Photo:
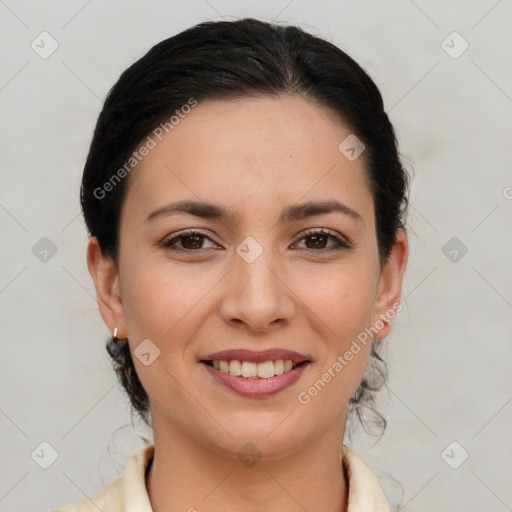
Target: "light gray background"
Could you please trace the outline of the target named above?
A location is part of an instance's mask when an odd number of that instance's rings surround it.
[[[252,1],[194,0],[190,2],[77,0],[64,2],[0,0],[0,124],[2,172],[0,214],[2,232],[0,290],[2,341],[0,357],[2,460],[0,487],[0,511],[42,511],[92,495],[116,477],[133,451],[141,449],[130,429],[115,430],[131,422],[127,402],[116,381],[103,345],[109,333],[97,312],[94,289],[85,262],[86,233],[79,209],[79,183],[92,132],[106,94],[121,72],[155,43],[203,20],[249,16],[295,23],[341,46],[369,72],[380,88],[408,167],[414,169],[409,222],[410,257],[404,285],[404,306],[389,337],[390,391],[383,395],[379,407],[389,421],[384,439],[372,447],[373,440],[363,434],[351,445],[379,476],[391,503],[400,502],[404,512],[512,510],[512,472],[511,271],[512,187],[510,136],[512,105],[512,78],[510,74],[512,6],[510,0],[452,1]],[[48,469],[41,469],[30,455],[44,440],[54,447],[59,457]],[[30,47],[43,30],[49,32],[60,47],[45,60]],[[456,59],[447,54],[441,43],[456,30],[470,47]],[[44,263],[31,250],[42,237],[50,238],[58,252]],[[467,253],[453,263],[442,248],[454,236],[467,247]],[[470,457],[457,469],[452,469],[440,455],[453,440],[458,443],[445,459],[455,466],[466,449]],[[463,42],[451,36],[445,44],[458,53]],[[109,460],[106,448],[110,441],[118,449]]]

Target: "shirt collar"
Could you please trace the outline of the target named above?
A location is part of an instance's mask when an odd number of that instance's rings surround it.
[[[342,464],[349,483],[348,494],[348,503],[347,512],[389,512],[388,505],[378,481],[376,477],[361,459],[345,445],[342,446]]]
[[[358,456],[344,444],[341,451],[341,461],[348,480],[348,507],[347,512],[390,512],[387,503],[378,481],[372,472]],[[125,512],[153,512],[151,506],[147,492],[145,476],[147,465],[154,455],[155,445],[151,444],[132,456],[121,476]]]

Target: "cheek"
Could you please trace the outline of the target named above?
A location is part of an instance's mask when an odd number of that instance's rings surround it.
[[[318,372],[315,376],[318,390],[327,388],[318,402],[325,402],[326,407],[330,399],[341,404],[349,399],[359,385],[367,364],[371,348],[372,337],[365,334],[365,329],[370,326],[374,302],[375,288],[374,277],[370,271],[354,268],[350,270],[338,267],[332,271],[323,270],[316,275],[310,275],[309,284],[302,284],[298,289],[297,294],[318,320],[316,324],[320,336],[325,342],[319,346],[319,365]]]
[[[152,403],[164,409],[170,403],[187,405],[182,389],[170,375],[174,375],[181,383],[195,361],[188,355],[188,345],[192,346],[197,332],[203,323],[204,317],[210,306],[208,300],[209,294],[222,276],[209,269],[191,269],[190,264],[181,266],[161,258],[157,259],[148,257],[137,259],[133,257],[125,259],[125,275],[129,278],[124,280],[123,303],[131,350],[136,354],[137,348],[142,341],[148,339],[157,346],[158,352],[149,345],[149,351],[155,350],[158,355],[148,366],[134,356],[133,358],[138,376]]]
[[[191,327],[191,321],[197,323],[197,316],[201,313],[203,301],[212,290],[217,282],[223,276],[213,273],[207,267],[191,269],[189,264],[178,265],[165,260],[147,257],[138,259],[133,258],[126,261],[126,270],[125,274],[128,278],[123,291],[123,303],[128,331],[134,339],[151,338],[161,348],[166,347],[165,341],[172,339],[178,342],[177,333]]]
[[[296,279],[295,288],[297,295],[304,304],[313,311],[325,328],[337,341],[337,349],[343,348],[342,342],[350,337],[355,336],[365,328],[371,320],[374,303],[375,288],[374,277],[370,271],[363,269],[345,267],[341,266],[326,268],[319,267],[315,272],[310,267],[305,275],[308,275],[308,280]]]

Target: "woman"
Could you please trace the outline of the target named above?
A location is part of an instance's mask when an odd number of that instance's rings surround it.
[[[134,455],[119,478],[92,498],[58,509],[62,511],[296,511],[385,511],[389,509],[378,481],[357,455],[343,443],[348,418],[371,406],[386,372],[378,350],[400,308],[401,284],[409,253],[405,229],[408,177],[399,160],[395,136],[377,87],[357,63],[337,47],[298,28],[245,20],[202,23],[158,44],[123,73],[107,97],[95,131],[82,179],[81,202],[90,237],[87,249],[88,267],[95,284],[100,313],[113,335],[107,347],[133,407],[153,430],[154,443]]]

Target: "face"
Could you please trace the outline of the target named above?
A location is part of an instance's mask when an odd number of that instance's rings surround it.
[[[400,299],[400,288],[407,255],[406,238],[401,231],[386,267],[380,269],[372,198],[365,173],[363,155],[351,161],[337,147],[352,131],[330,112],[299,97],[285,95],[277,98],[263,97],[242,100],[201,102],[163,137],[134,170],[122,210],[120,226],[119,273],[100,253],[96,241],[91,239],[88,250],[89,269],[95,281],[101,313],[112,332],[117,325],[119,338],[128,338],[132,352],[146,354],[134,359],[137,373],[150,398],[154,433],[176,430],[187,432],[191,439],[227,454],[235,454],[249,441],[268,457],[282,455],[343,431],[347,403],[361,381],[369,357],[371,336],[363,343],[361,333],[372,327],[375,339],[387,336],[391,325],[380,321]],[[290,366],[277,360],[307,361],[272,378],[246,378],[254,371],[279,373]],[[214,208],[185,207],[185,211],[168,206],[183,200],[211,204]],[[239,360],[228,367],[231,373],[245,372],[240,376],[226,374],[227,364],[204,361]],[[247,350],[253,353],[234,353],[217,356],[213,353],[229,350]],[[257,366],[258,354],[263,361],[274,361]],[[259,353],[272,349],[294,351]]]

